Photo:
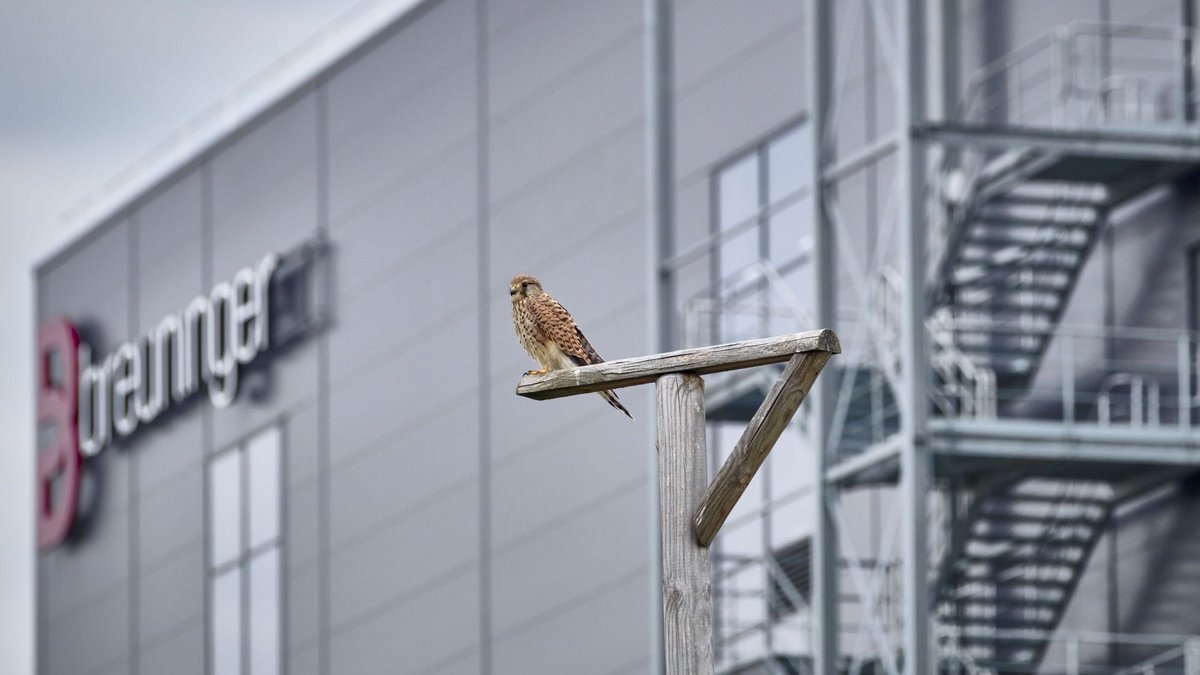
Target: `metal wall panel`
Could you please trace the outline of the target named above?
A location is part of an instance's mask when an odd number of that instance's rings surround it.
[[[103,461],[87,463],[83,476],[79,512],[69,542],[38,557],[38,664],[42,672],[51,674],[81,672],[85,666],[128,668],[129,653],[130,496],[132,467],[129,454],[121,442],[104,449]],[[102,359],[129,335],[129,263],[130,235],[128,222],[123,219],[101,225],[85,244],[70,249],[39,271],[37,318],[40,322],[56,316],[68,316],[80,330],[82,339],[92,345],[94,358]]]
[[[204,657],[203,457],[274,421],[284,424],[286,485],[284,601],[286,659],[291,672],[318,672],[325,655],[332,673],[378,672],[382,663],[428,673],[524,673],[640,673],[648,670],[647,621],[659,599],[649,597],[647,418],[632,423],[592,396],[544,402],[517,399],[512,391],[521,373],[533,366],[513,336],[505,285],[514,273],[534,273],[574,312],[600,352],[611,359],[646,352],[642,5],[638,3],[487,1],[488,26],[478,27],[475,1],[429,2],[395,29],[209,153],[193,168],[133,207],[135,225],[107,224],[39,271],[38,318],[64,313],[80,323],[101,355],[261,256],[308,241],[326,224],[334,252],[334,322],[324,351],[311,339],[258,368],[269,387],[217,412],[200,396],[92,463],[104,490],[85,537],[39,559],[39,656],[44,672],[129,671],[129,646],[137,644],[140,672],[182,672]],[[680,0],[676,13],[677,196],[681,244],[709,232],[709,178],[715,166],[804,112],[803,3],[772,0],[750,10],[719,0]],[[868,142],[893,119],[885,54],[869,39],[844,51],[851,64],[873,63],[872,76],[846,83],[838,147],[843,154]],[[1197,238],[1177,211],[1148,209],[1117,234],[1120,268],[1140,270]],[[842,185],[847,234],[857,255],[870,255],[889,168]],[[1017,44],[1064,16],[1089,16],[1098,3],[1081,1],[1049,10],[1034,2],[1009,3]],[[1098,616],[1109,562],[1097,556],[1073,616]],[[864,490],[845,501],[854,528],[880,531],[879,496]],[[1128,539],[1166,548],[1158,525],[1128,523]],[[966,3],[964,46],[985,30],[982,9]],[[1134,310],[1141,285],[1132,275],[1118,284],[1118,305]],[[620,392],[635,416],[645,418],[649,386]],[[686,273],[685,297],[708,281],[707,257]],[[1147,576],[1129,552],[1119,563],[1123,581]],[[1122,601],[1163,602],[1121,582]],[[1095,316],[1095,294],[1082,293],[1071,311]],[[1183,260],[1161,267],[1161,283],[1176,284]],[[486,36],[487,79],[477,70],[480,27]],[[484,136],[477,127],[481,91],[487,94]],[[329,615],[323,618],[322,575],[329,574]],[[875,554],[876,538],[854,542],[860,554]],[[491,463],[481,475],[481,441]],[[328,384],[327,411],[316,393]]]
[[[506,283],[516,273],[534,274],[573,312],[601,354],[610,359],[645,352],[643,187],[641,2],[515,5],[495,2],[489,30],[489,239],[487,288],[494,290],[489,311],[491,442],[492,673],[610,671],[633,659],[645,667],[647,618],[646,451],[645,419],[634,424],[593,396],[538,403],[519,399],[511,393],[522,372],[536,366],[521,350],[513,333]],[[620,395],[635,416],[644,417],[646,391],[626,389]],[[604,607],[604,630],[597,631],[595,622],[575,621],[581,607]],[[579,537],[588,522],[612,534],[604,537]],[[626,594],[611,581],[639,575]],[[532,639],[540,645],[535,655],[526,648]],[[596,560],[612,563],[598,574]],[[535,578],[554,582],[539,589]]]

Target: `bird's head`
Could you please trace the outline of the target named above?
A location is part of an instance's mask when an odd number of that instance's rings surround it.
[[[512,301],[516,302],[530,295],[543,292],[541,284],[536,278],[530,275],[516,275],[510,282],[510,296]]]

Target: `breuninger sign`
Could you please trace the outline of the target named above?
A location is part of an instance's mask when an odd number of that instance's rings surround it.
[[[116,436],[131,436],[142,424],[149,424],[170,407],[189,398],[205,385],[213,406],[224,409],[234,401],[238,388],[239,366],[249,363],[270,346],[270,280],[280,261],[276,254],[267,254],[257,265],[241,268],[230,281],[217,282],[208,295],[196,296],[183,310],[166,316],[147,333],[119,346],[102,360],[93,358],[91,347],[81,342],[76,327],[65,318],[52,319],[40,328],[37,407],[39,428],[54,427],[53,441],[39,451],[38,461],[38,548],[51,548],[64,540],[77,512],[82,459],[98,455]]]

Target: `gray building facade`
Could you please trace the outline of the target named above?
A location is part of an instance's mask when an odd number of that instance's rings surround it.
[[[834,568],[837,665],[878,668],[905,648],[901,556],[891,549],[899,489],[894,467],[865,463],[899,427],[901,400],[876,335],[891,336],[875,286],[904,262],[890,231],[892,181],[903,173],[889,140],[901,105],[894,82],[896,1],[829,3],[837,94],[812,109],[812,2],[683,0],[673,2],[673,259],[657,260],[648,210],[647,18],[640,0],[428,0],[120,208],[36,270],[38,325],[66,318],[97,362],[191,306],[270,254],[299,265],[303,288],[273,285],[271,303],[319,318],[241,365],[238,396],[222,408],[200,390],[82,461],[78,512],[65,540],[38,556],[37,661],[40,673],[468,673],[617,675],[658,669],[653,396],[646,386],[621,391],[633,423],[591,396],[532,403],[512,391],[531,363],[514,338],[505,287],[513,274],[534,273],[572,312],[607,359],[655,352],[652,268],[670,268],[675,346],[806,330],[828,315],[845,348],[828,377],[847,393],[836,411],[836,386],[822,395],[839,435],[816,453],[812,418],[782,441],[714,550],[718,667],[724,672],[806,672],[822,664],[810,547],[822,538],[816,455],[881,472],[839,484],[843,535]],[[1024,324],[996,304],[1010,289],[992,281],[979,310],[964,289],[939,306],[968,324],[977,309],[1005,327],[929,329],[932,443],[975,437],[960,421],[994,433],[991,459],[933,461],[929,530],[946,532],[929,595],[939,669],[985,672],[1069,672],[1072,658],[1112,670],[1179,649],[1160,672],[1200,673],[1200,593],[1190,555],[1200,544],[1192,394],[1200,264],[1194,173],[1200,154],[1177,134],[1171,166],[1132,167],[1153,180],[1129,182],[1072,261],[1047,323]],[[989,66],[1060,28],[1086,22],[1111,38],[1126,26],[1173,26],[1168,49],[1191,50],[1195,12],[1188,1],[928,1],[959,64],[945,80],[946,111],[975,95],[1009,107],[979,114],[997,129],[1040,128],[1014,107],[1023,75],[989,82]],[[963,563],[989,534],[979,512],[1039,519],[1019,498],[1076,508],[1083,545],[1041,615],[1018,615],[1017,624],[1042,626],[1029,652],[1007,644],[1005,608],[970,609],[976,561]],[[969,147],[948,132],[929,173],[945,228],[929,223],[930,242],[957,242],[953,227],[974,227],[952,195],[954,181],[982,191],[981,170],[1020,142]],[[1026,445],[1078,422],[1098,428],[1096,445],[1162,450],[1150,465],[1119,458],[1107,473],[1044,457]],[[1182,86],[1104,89],[1132,112],[1113,134],[1138,134],[1144,101],[1169,108],[1172,94],[1193,117],[1146,116],[1167,129],[1195,125],[1191,56],[1160,67]],[[829,159],[841,208],[835,248],[813,216],[813,120],[838,142]],[[739,397],[760,385],[713,380],[710,468],[729,451],[746,416]],[[1055,248],[1057,238],[1018,241],[1026,257],[1007,260],[985,227],[983,254],[948,243],[930,257],[930,286],[940,288],[938,260],[975,255],[1026,276],[1046,270],[1027,250]],[[1061,211],[1092,206],[1083,186],[1035,217],[1062,229],[1079,228]],[[1094,58],[1143,64],[1159,53],[1112,38]],[[1014,362],[1004,331],[1045,334]],[[1065,526],[1058,519],[1032,535],[1046,553]],[[1067,178],[1018,173],[1032,202],[1044,184]],[[868,601],[857,589],[857,564],[883,589]],[[981,610],[992,642],[970,643]],[[1008,447],[1026,471],[1005,475]],[[993,578],[991,596],[1012,590]],[[1125,640],[1127,634],[1179,637]]]

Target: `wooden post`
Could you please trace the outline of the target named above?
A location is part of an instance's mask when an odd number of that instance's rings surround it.
[[[656,382],[657,392],[657,445],[661,534],[663,603],[663,634],[666,675],[711,675],[714,671],[711,575],[709,545],[832,354],[841,352],[837,335],[827,329],[617,360],[521,378],[516,394],[532,399],[545,400]],[[786,367],[711,486],[707,483],[705,402],[702,375],[786,362]]]
[[[712,598],[709,548],[699,545],[693,532],[692,516],[696,511],[707,488],[705,400],[702,377],[691,373],[670,373],[657,378],[657,447],[659,470],[665,663],[667,675],[711,675],[714,671],[712,636]]]

